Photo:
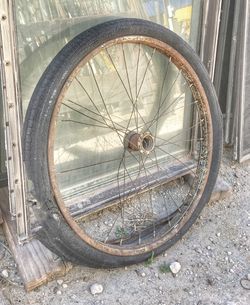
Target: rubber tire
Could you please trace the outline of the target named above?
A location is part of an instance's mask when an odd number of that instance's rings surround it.
[[[58,96],[68,76],[81,60],[91,51],[109,40],[128,35],[143,35],[156,38],[168,44],[179,52],[192,66],[204,88],[209,104],[212,120],[213,137],[212,160],[208,180],[198,205],[191,217],[175,236],[160,247],[154,251],[154,255],[160,254],[174,244],[187,232],[198,216],[205,205],[209,201],[218,173],[222,151],[222,119],[215,91],[207,72],[199,58],[190,46],[175,33],[157,24],[145,20],[127,18],[110,21],[96,26],[78,35],[62,49],[47,68],[37,85],[31,99],[26,115],[23,134],[23,155],[29,179],[33,182],[35,195],[38,201],[37,207],[33,209],[41,225],[36,234],[38,239],[46,246],[62,258],[78,263],[94,267],[115,267],[137,263],[147,259],[151,256],[151,252],[133,256],[115,256],[95,249],[81,239],[69,226],[60,212],[52,193],[48,171],[47,150],[48,136],[51,116]]]

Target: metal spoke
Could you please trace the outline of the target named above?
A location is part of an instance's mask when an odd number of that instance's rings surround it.
[[[95,166],[97,166],[103,164],[112,162],[116,161],[120,161],[120,158],[115,159],[109,160],[108,160],[92,164],[76,168],[66,170],[58,172],[58,174],[63,174],[73,171],[80,170],[88,168]]]
[[[132,97],[130,96],[128,91],[125,85],[119,72],[109,52],[106,48],[105,50],[109,58],[111,63],[115,70],[117,74],[117,75],[121,82],[123,87],[124,88],[127,95],[130,101],[132,102]]]
[[[138,78],[139,66],[140,60],[141,48],[141,44],[139,44],[138,47],[139,48],[138,53],[137,61],[136,72],[136,76],[135,91],[135,96],[137,96],[138,88]],[[139,131],[138,127],[139,121],[138,112],[138,108],[137,101],[135,101],[136,105],[136,107],[137,115],[135,119],[135,123],[137,128],[137,132]]]
[[[88,97],[94,108],[96,109],[97,113],[101,113],[100,112],[95,103],[91,97],[90,95],[82,84],[78,79],[77,77],[75,78],[77,82],[86,94]]]
[[[174,203],[179,211],[180,211],[180,207],[178,205],[169,191],[167,190],[168,193]],[[155,152],[155,154],[157,167],[159,172],[161,170],[162,170],[157,161],[157,157]],[[164,185],[162,184],[164,183],[160,184],[160,185]]]
[[[184,129],[183,129],[178,133],[172,136],[166,140],[162,140],[165,141],[159,145],[158,146],[160,146],[165,143],[168,144],[170,141],[171,140],[179,136],[184,132],[186,132],[196,127],[197,126],[199,126],[199,123],[197,123],[193,124],[191,127]],[[200,139],[204,140],[203,138]],[[155,146],[157,147],[157,145]]]
[[[133,96],[130,82],[128,70],[126,58],[124,50],[124,46],[122,43],[122,50],[123,56],[125,67],[127,79],[129,87],[130,97],[131,95],[131,100],[133,100]]]
[[[184,148],[183,147],[183,145],[179,144],[176,143],[190,143],[194,140],[193,139],[185,140],[182,139],[178,141],[173,142],[159,137],[158,136],[154,137],[159,140],[163,141],[163,143],[156,145],[155,146],[155,147],[159,147],[168,145],[171,144],[169,145],[174,145],[180,147]],[[204,138],[197,138],[196,141],[199,142],[200,142],[204,141]]]
[[[113,129],[117,134],[121,142],[122,144],[123,142],[123,141],[120,134],[117,131],[113,121],[107,108],[107,106],[104,99],[98,83],[96,78],[92,67],[90,61],[88,64],[91,70],[92,74],[93,77],[98,91],[102,101],[103,105],[108,116],[113,126]]]
[[[163,118],[165,116],[169,115],[171,113],[184,108],[185,107],[194,105],[198,102],[197,101],[193,101],[195,102],[192,102],[187,105],[181,106],[177,108],[172,109],[174,110],[167,111],[169,108],[164,111],[160,114],[159,115],[156,119],[155,115],[154,118],[151,120],[145,123],[145,125],[142,125],[138,127],[141,128],[144,126],[148,127],[147,128],[146,130],[149,130],[155,123],[157,121],[161,118]],[[183,94],[182,92],[174,101],[176,101],[174,102],[178,101]]]
[[[138,92],[137,92],[135,100],[133,104],[133,108],[132,112],[134,112],[136,107],[137,111],[137,113],[140,117],[143,123],[145,124],[145,121],[138,110],[137,103],[139,96],[145,80],[147,72],[149,68],[150,64],[151,63],[156,50],[155,48],[154,48],[151,54],[149,59],[145,70],[143,76]]]
[[[160,147],[155,147],[165,153],[180,163],[185,166],[185,163],[178,158],[176,157],[172,154],[168,152]],[[192,169],[191,171],[195,176],[196,174]]]
[[[169,67],[170,61],[171,63],[171,58],[169,58],[166,71],[164,76],[161,88],[159,100],[159,106],[157,112],[157,117],[159,117],[160,111],[160,109],[162,105],[161,101],[162,101],[163,90],[167,75],[168,75]]]
[[[68,99],[67,98],[67,102],[69,102],[77,106],[78,106],[83,109],[95,115],[100,116],[104,121],[108,120],[106,121],[112,121],[108,118],[103,117],[100,113],[95,112],[89,109],[88,108],[81,105],[80,104]],[[123,129],[125,129],[125,127],[116,122],[115,123],[116,125]],[[122,118],[116,116],[118,119],[123,120]],[[106,122],[105,124],[108,126]]]
[[[83,116],[88,118],[101,124],[103,124],[103,127],[106,127],[110,129],[115,131],[116,132],[120,131],[116,129],[118,128],[113,127],[98,120],[93,118],[90,116],[89,116],[82,112],[64,103],[62,103],[64,106],[78,113],[79,114],[83,115]]]
[[[160,103],[157,114],[159,115],[156,118],[156,114],[152,120],[153,124],[156,120],[158,121],[161,116],[162,118],[163,113],[165,114],[165,115],[170,113],[171,112],[167,112],[169,108],[175,104],[175,102],[179,100],[179,99],[183,94],[182,92],[170,105],[169,104],[167,108],[160,116],[159,113],[160,115],[160,110],[162,106],[167,99],[167,98],[171,92],[176,82],[179,77],[179,75],[182,73],[179,71],[177,76],[175,80],[169,90],[167,94],[161,103]],[[151,125],[147,128],[149,129],[152,125]]]
[[[101,125],[89,124],[87,123],[74,120],[67,119],[69,120],[60,120],[60,122],[68,122],[82,125],[94,127],[109,129],[112,129],[108,126],[104,126],[106,125],[103,126]],[[121,131],[120,129],[119,131]]]

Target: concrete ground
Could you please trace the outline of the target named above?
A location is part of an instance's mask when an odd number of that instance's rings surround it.
[[[11,255],[1,244],[0,249],[0,305],[18,304],[49,305],[65,304],[100,305],[131,305],[192,305],[250,305],[250,186],[250,163],[238,164],[231,160],[230,152],[226,151],[221,169],[221,177],[232,186],[232,191],[229,197],[208,204],[203,211],[199,219],[185,237],[164,254],[147,263],[119,269],[101,270],[77,266],[72,269],[65,277],[51,282],[29,293],[25,292],[18,274],[17,269]],[[164,267],[175,261],[179,262],[181,266],[180,272],[174,277],[170,271]],[[100,294],[92,295],[91,290],[92,284],[100,284],[97,289],[103,290]],[[1,242],[5,243],[3,233],[0,237]]]

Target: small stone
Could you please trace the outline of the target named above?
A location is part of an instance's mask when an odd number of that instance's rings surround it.
[[[207,246],[207,250],[211,250],[211,247],[209,246]]]
[[[239,176],[235,171],[234,176],[237,178],[239,178]]]
[[[228,251],[227,253],[229,256],[232,255],[232,252]]]
[[[101,294],[103,291],[103,286],[100,284],[96,283],[92,285],[91,284],[90,291],[92,295]]]
[[[179,272],[181,269],[181,264],[178,262],[174,262],[172,263],[171,263],[169,267],[171,271],[174,275],[178,273],[179,273]]]
[[[65,282],[62,286],[65,290],[68,286]]]
[[[54,294],[61,295],[62,293],[58,287],[55,287],[53,290]]]
[[[139,276],[144,277],[146,277],[146,273],[144,271],[140,270],[136,270],[136,272]]]
[[[128,267],[126,266],[125,265],[124,270],[128,270]]]
[[[58,281],[57,279],[57,284],[60,285],[64,284],[63,283],[63,280],[59,279]]]
[[[215,235],[218,237],[222,236],[221,235],[221,233],[219,232]]]
[[[196,248],[195,251],[200,254],[202,254],[203,253],[201,249],[200,248]]]
[[[1,273],[4,278],[8,278],[9,276],[9,274],[7,270],[5,268]]]
[[[215,282],[216,281],[212,278],[208,277],[206,281],[207,281],[207,285],[212,286],[214,286]]]

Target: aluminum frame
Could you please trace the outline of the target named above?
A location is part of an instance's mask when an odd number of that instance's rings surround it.
[[[239,159],[239,162],[243,162],[250,159],[250,147],[245,147],[244,142],[244,137],[247,137],[244,133],[246,123],[244,119],[245,119],[245,113],[249,104],[247,105],[249,94],[249,88],[247,80],[249,80],[249,74],[247,70],[249,59],[249,54],[248,56],[249,48],[249,22],[250,6],[248,0],[244,0],[242,3],[242,22],[241,27],[242,39],[240,49],[240,57],[239,61],[241,69],[240,72],[240,77],[237,83],[238,86],[240,81],[240,85],[239,100],[238,111],[236,133],[238,137],[237,137],[234,149],[234,153],[235,159]]]
[[[17,234],[19,242],[25,241],[28,237],[29,233],[28,216],[26,202],[26,195],[25,186],[26,182],[22,155],[22,145],[21,141],[22,137],[22,108],[20,95],[18,66],[17,57],[16,37],[14,11],[14,4],[13,0],[0,0],[0,33],[1,45],[0,54],[1,68],[2,86],[3,100],[4,118],[5,132],[6,162],[8,179],[9,193],[9,207],[11,215],[16,218],[16,224]]]
[[[208,71],[210,77],[213,82],[214,78],[215,72],[216,57],[218,42],[219,33],[220,25],[220,19],[222,4],[222,0],[215,1],[211,0],[203,0],[203,13],[202,30],[200,47],[200,56]]]

